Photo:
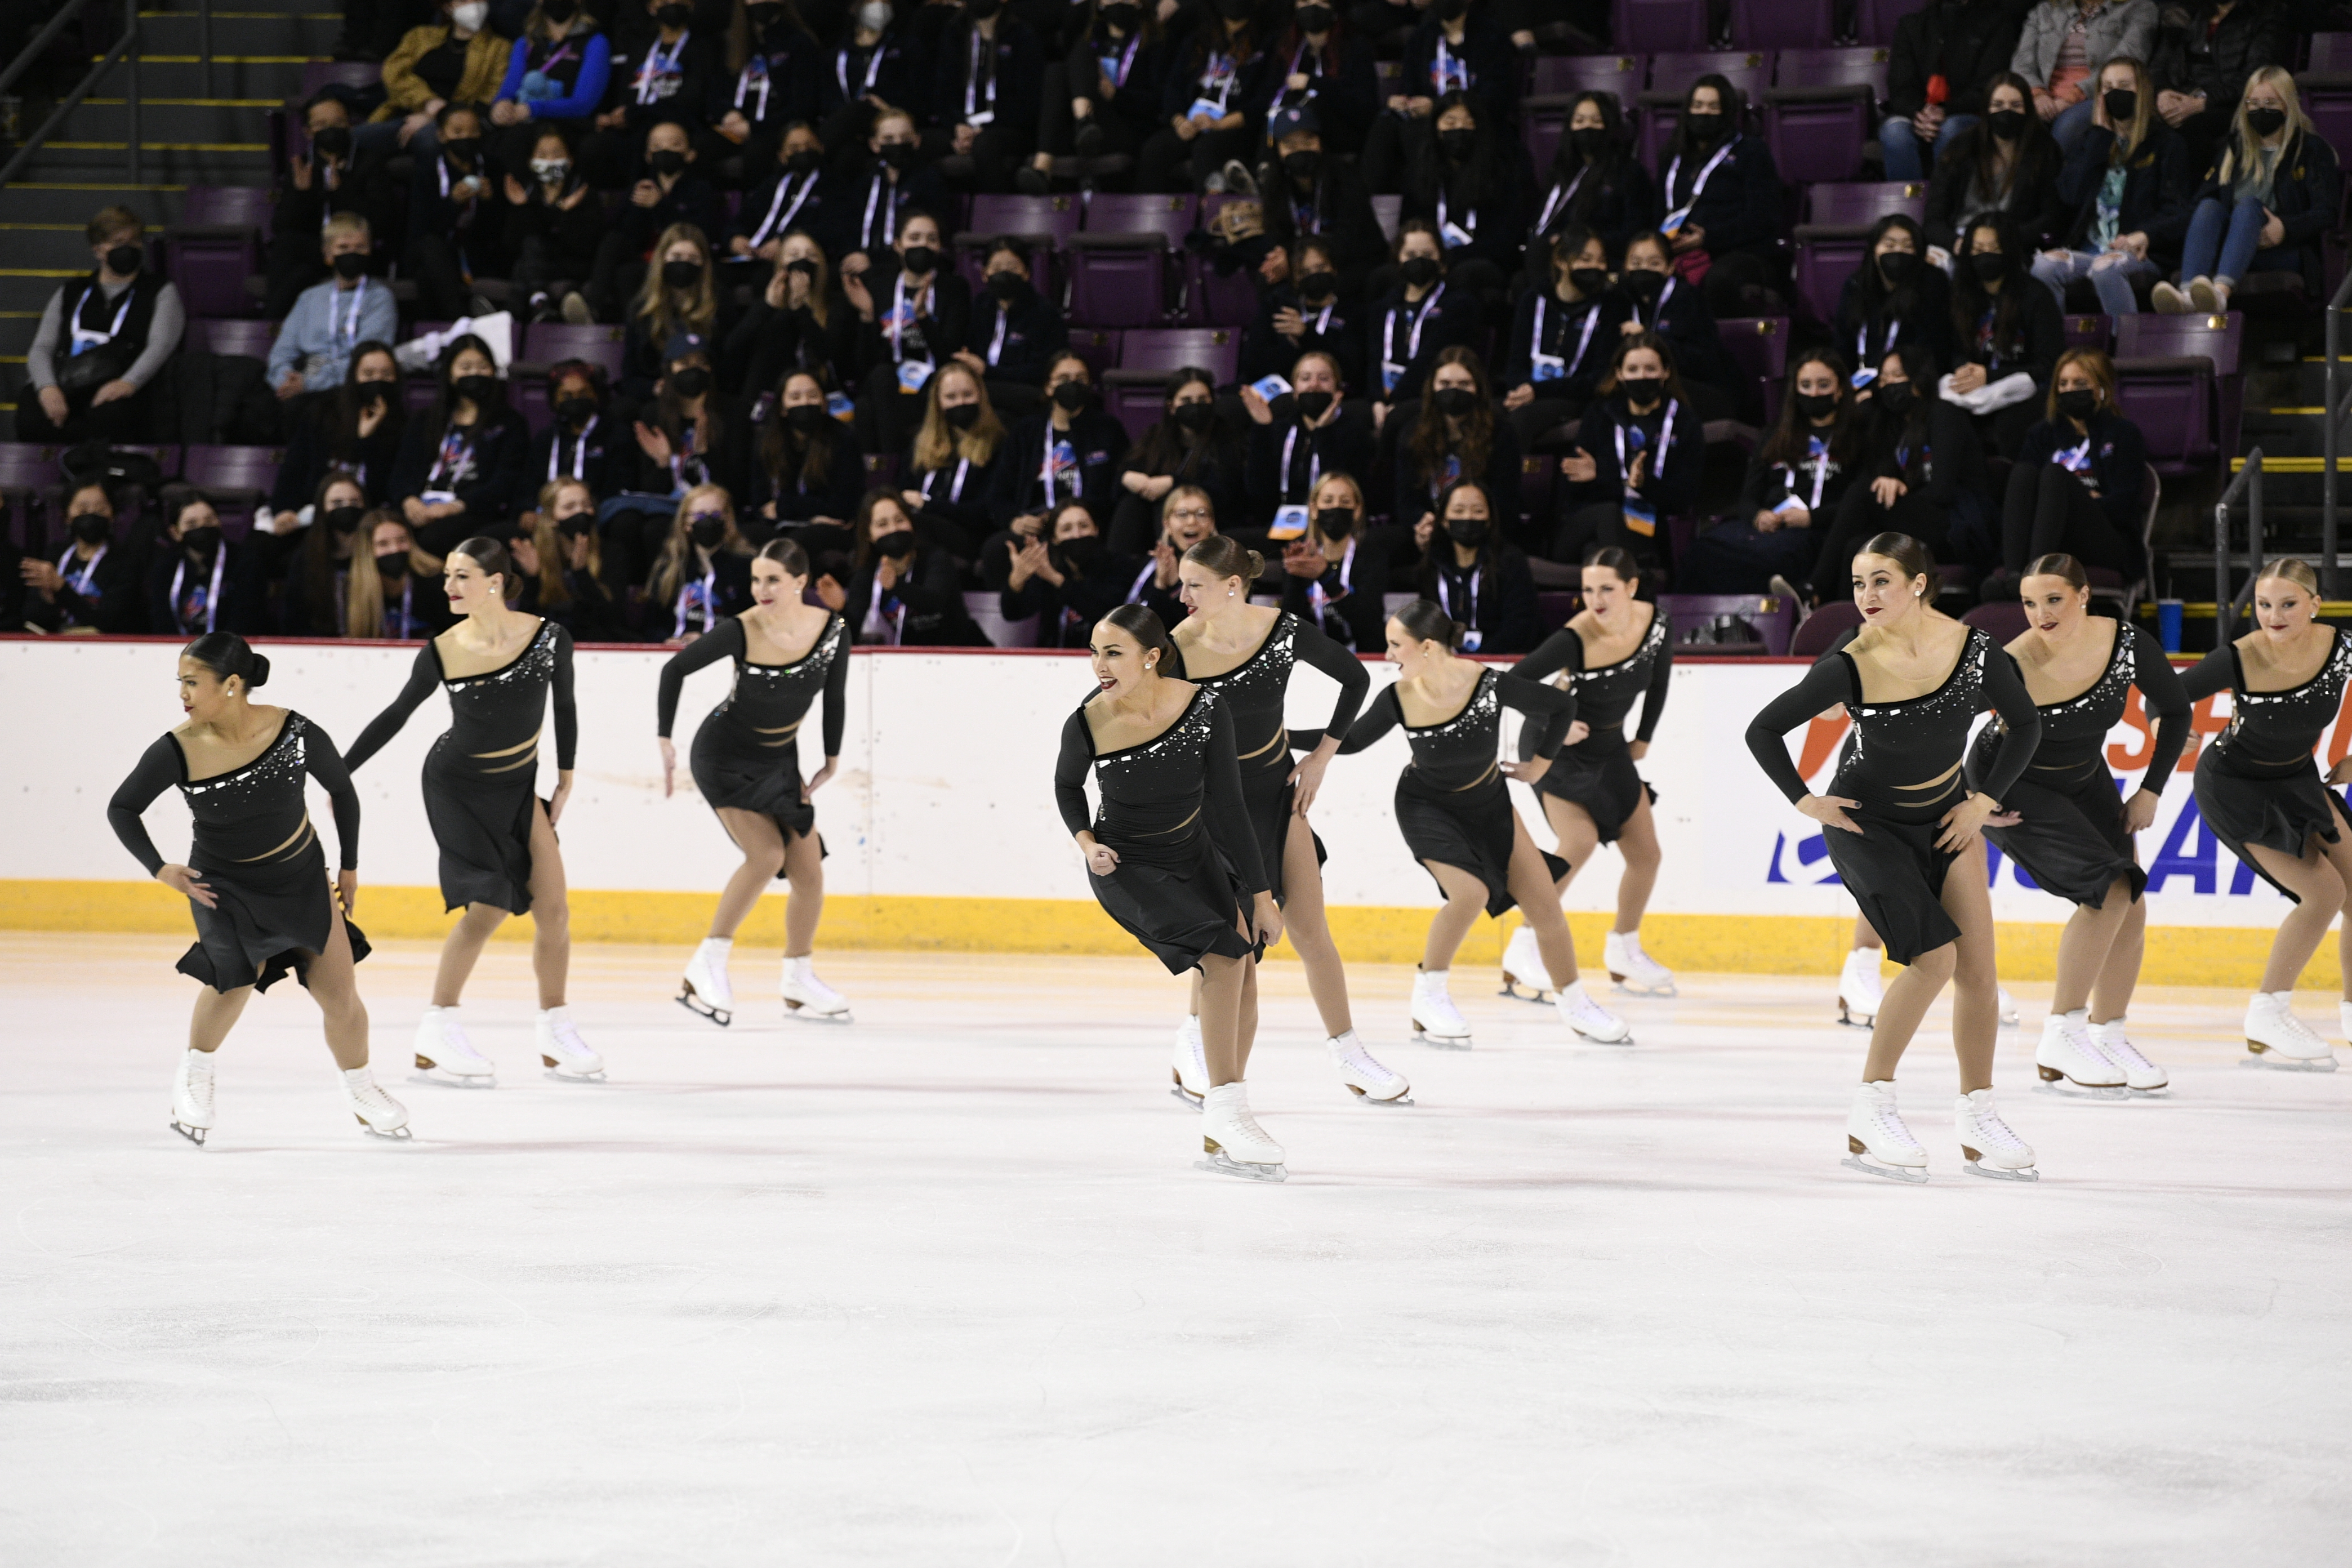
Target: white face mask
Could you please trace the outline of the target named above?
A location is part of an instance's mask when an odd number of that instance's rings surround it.
[[[892,6],[878,0],[859,6],[856,18],[858,26],[869,31],[878,33],[887,29],[893,17]]]
[[[560,184],[568,174],[570,167],[569,162],[564,160],[548,160],[533,159],[530,165],[534,174],[544,184]]]
[[[470,0],[453,8],[453,19],[457,27],[469,32],[479,32],[487,23],[488,7],[485,0]]]

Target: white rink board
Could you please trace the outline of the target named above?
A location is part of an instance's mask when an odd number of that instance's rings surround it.
[[[1085,899],[1084,870],[1054,808],[1050,781],[1062,722],[1092,685],[1077,656],[889,651],[853,658],[840,775],[817,797],[831,890],[846,894]],[[0,768],[10,831],[0,837],[0,879],[138,880],[138,868],[106,827],[104,805],[145,746],[178,719],[168,643],[22,639],[0,644],[0,721],[16,741]],[[1685,663],[1675,668],[1667,711],[1642,772],[1654,786],[1665,859],[1652,908],[1663,913],[1845,915],[1853,908],[1822,858],[1818,830],[1778,796],[1747,752],[1742,733],[1752,712],[1798,677],[1795,664]],[[704,891],[718,887],[736,864],[731,845],[694,797],[685,762],[696,724],[726,693],[724,673],[707,669],[689,681],[677,722],[679,795],[664,799],[654,730],[660,650],[592,650],[578,655],[580,741],[575,793],[562,826],[569,878],[580,889]],[[1397,907],[1430,904],[1434,889],[1395,833],[1390,800],[1407,747],[1394,732],[1368,754],[1334,762],[1313,816],[1329,852],[1326,886],[1333,904]],[[2179,774],[2140,849],[2158,874],[2151,912],[2160,924],[2273,927],[2288,905],[2231,858],[2193,817],[2189,777]],[[407,647],[273,642],[268,699],[305,711],[345,748],[400,689],[416,655]],[[436,860],[416,784],[425,750],[447,723],[446,704],[435,698],[358,777],[364,808],[362,874],[373,884],[431,886]],[[1996,867],[1995,909],[2002,920],[2057,921],[2065,907],[2021,883],[2008,861]],[[1333,686],[1305,669],[1294,688],[1292,721],[1319,725]],[[184,812],[172,796],[149,812],[151,829],[168,856],[185,844]],[[1571,909],[1612,909],[1615,878],[1608,865],[1571,887]],[[552,727],[543,746],[542,793],[552,785]],[[1514,792],[1532,826],[1540,816],[1524,788]],[[803,766],[816,767],[814,715]],[[2142,744],[2138,731],[2120,726],[2116,742]],[[1393,673],[1374,665],[1375,689]]]

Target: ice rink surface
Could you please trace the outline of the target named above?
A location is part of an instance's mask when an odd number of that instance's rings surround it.
[[[612,1069],[603,1088],[550,1083],[531,1057],[527,950],[493,947],[466,1015],[505,1078],[489,1094],[409,1084],[402,1069],[432,953],[403,944],[362,965],[381,1075],[413,1110],[413,1145],[367,1141],[341,1108],[310,1006],[290,985],[257,1002],[220,1057],[217,1131],[202,1151],[167,1131],[170,1079],[194,984],[169,972],[185,940],[1,934],[0,1563],[56,1564],[1140,1565],[1585,1564],[2322,1565],[2352,1557],[2352,1078],[2243,1070],[2234,994],[2147,992],[2134,1035],[2174,1076],[2171,1101],[2082,1105],[2027,1092],[2039,997],[2002,1045],[2003,1111],[2041,1156],[2038,1186],[1966,1178],[1950,1131],[1955,1073],[1939,1008],[1899,1082],[1934,1179],[1916,1189],[1842,1170],[1843,1119],[1864,1038],[1831,1022],[1832,981],[1694,976],[1679,1001],[1623,1001],[1639,1049],[1568,1047],[1553,1012],[1491,996],[1488,973],[1456,975],[1477,1048],[1445,1054],[1404,1043],[1409,971],[1354,971],[1362,1034],[1415,1084],[1413,1110],[1358,1108],[1335,1085],[1296,965],[1273,965],[1251,1100],[1294,1174],[1272,1187],[1193,1171],[1198,1123],[1164,1092],[1178,984],[1138,960],[821,953],[821,971],[856,1005],[855,1027],[785,1025],[773,1001],[774,953],[737,954],[738,1024],[722,1031],[670,1003],[683,951],[581,949],[574,1010]],[[2333,1038],[2326,997],[2305,994],[2305,1017]]]

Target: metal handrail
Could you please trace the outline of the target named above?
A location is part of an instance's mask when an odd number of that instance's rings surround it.
[[[80,14],[79,7],[68,5],[61,7],[26,48],[0,73],[0,93],[4,91],[37,61],[69,22]]]
[[[2261,479],[2264,456],[2259,446],[2247,453],[2242,465],[2214,507],[2214,549],[2217,647],[2233,640],[2239,597],[2231,592],[2229,539],[2231,507],[2242,490],[2248,510],[2249,560],[2248,594],[2262,574],[2263,524]],[[2333,475],[2331,462],[2329,476],[2331,489]]]
[[[130,62],[126,96],[127,117],[126,134],[129,182],[141,184],[140,97],[135,53],[139,45],[137,0],[124,0],[124,32],[119,40],[0,169],[0,188],[5,186],[117,64]],[[1,89],[29,66],[36,55],[76,10],[70,6],[63,8],[29,50],[0,75]]]
[[[2323,448],[2322,559],[2321,568],[2323,598],[2338,598],[2338,489],[2336,469],[2339,454],[2339,425],[2345,402],[2338,387],[2342,356],[2339,343],[2342,314],[2352,302],[2352,270],[2348,270],[2326,310],[2325,331],[2326,347]]]

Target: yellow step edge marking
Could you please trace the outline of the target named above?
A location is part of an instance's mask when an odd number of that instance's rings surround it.
[[[15,192],[142,191],[159,193],[181,193],[189,188],[184,184],[83,183],[79,182],[17,182],[6,188]]]
[[[285,100],[278,99],[220,99],[143,97],[140,100],[142,107],[205,107],[268,110],[281,107]],[[84,106],[121,107],[128,103],[128,99],[90,97],[83,100]]]
[[[253,153],[268,153],[268,143],[223,142],[168,142],[142,140],[140,145],[142,153],[182,152]],[[50,142],[45,145],[51,150],[111,153],[128,153],[128,142]]]
[[[214,55],[211,59],[215,65],[305,65],[314,63],[330,63],[329,56],[230,56]],[[159,65],[197,65],[203,63],[205,57],[197,55],[162,55],[142,54],[138,63]]]
[[[13,277],[34,278],[72,278],[85,276],[90,268],[0,268],[0,278]]]
[[[2288,457],[2275,458],[2265,456],[2263,467],[2265,473],[2324,473],[2326,460],[2324,457]],[[2229,470],[2233,473],[2242,471],[2245,466],[2245,458],[2232,458]],[[2344,466],[2352,454],[2337,459],[2339,472],[2344,471]]]

